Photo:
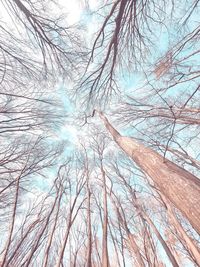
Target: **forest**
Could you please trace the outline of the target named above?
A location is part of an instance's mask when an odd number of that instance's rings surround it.
[[[200,267],[200,46],[200,0],[195,0],[1,0],[0,7],[0,267]]]

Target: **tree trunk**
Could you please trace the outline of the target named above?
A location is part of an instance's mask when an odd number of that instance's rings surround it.
[[[92,234],[91,217],[91,202],[90,204],[91,198],[91,194],[89,186],[89,180],[88,182],[89,177],[87,177],[87,215],[88,231],[88,236],[87,253],[87,258],[86,267],[92,267],[92,256],[91,258],[92,254]]]
[[[125,215],[122,208],[121,209],[122,215],[119,210],[119,209],[116,205],[115,201],[113,199],[112,195],[110,195],[110,198],[114,207],[119,223],[120,225],[121,223],[125,231],[127,236],[127,240],[132,254],[133,254],[133,256],[139,265],[141,267],[145,267],[145,263],[144,262],[138,246],[135,240],[135,238],[134,236],[129,229],[125,216]]]
[[[103,232],[102,249],[102,267],[107,267],[109,266],[108,255],[107,241],[108,229],[108,218],[107,201],[107,196],[106,185],[106,181],[105,172],[103,168],[102,161],[101,164],[101,170],[103,181]]]
[[[151,177],[155,184],[159,189],[182,213],[188,220],[196,231],[200,234],[200,211],[199,207],[200,199],[200,183],[199,179],[187,171],[175,164],[168,160],[164,160],[163,157],[156,152],[151,149],[146,147],[132,138],[121,136],[112,126],[102,112],[98,112],[105,125],[105,126],[112,136],[115,141],[123,150],[147,175]]]
[[[176,230],[180,237],[186,245],[187,249],[188,249],[190,254],[194,260],[197,265],[200,266],[200,253],[198,247],[194,244],[193,240],[189,237],[184,229],[181,224],[176,217],[175,213],[173,209],[170,204],[165,197],[162,196],[162,200],[163,200],[165,204],[167,209],[167,213],[169,218],[169,220]]]
[[[60,251],[59,254],[57,262],[55,266],[58,267],[60,267],[60,264],[62,267],[62,263],[64,255],[65,250],[69,235],[72,224],[71,218],[71,214],[70,212],[69,219],[66,229],[64,236],[64,241]]]
[[[172,266],[176,267],[180,267],[179,266],[173,254],[165,241],[161,235],[152,221],[146,213],[142,210],[141,211],[141,216],[146,220],[157,237],[159,241],[163,247],[163,248],[165,251],[171,262]]]
[[[133,253],[133,255],[135,254],[137,262],[138,262],[139,266],[144,267],[145,267],[145,265],[140,252],[138,247],[135,241],[134,237],[130,231],[128,230],[130,229],[126,229],[126,231],[128,239],[129,244],[131,249]]]
[[[7,256],[10,246],[12,238],[14,227],[15,222],[16,218],[16,214],[18,201],[19,191],[20,186],[20,182],[21,174],[20,174],[17,179],[16,187],[15,198],[14,205],[12,213],[11,224],[10,223],[9,235],[7,240],[7,244],[6,245],[4,254],[2,258],[2,264],[1,266],[3,267],[5,265]]]
[[[48,265],[49,254],[50,248],[52,244],[53,237],[55,232],[58,218],[60,209],[60,205],[62,196],[62,192],[61,191],[59,198],[57,208],[56,215],[54,221],[52,230],[50,234],[49,235],[47,245],[45,252],[44,258],[43,267],[47,267]]]

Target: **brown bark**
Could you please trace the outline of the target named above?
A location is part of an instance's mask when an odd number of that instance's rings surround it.
[[[110,198],[112,202],[115,209],[116,214],[120,224],[122,224],[123,227],[126,233],[129,246],[132,253],[140,267],[145,267],[145,263],[144,262],[138,246],[135,240],[134,236],[131,232],[127,224],[126,220],[125,215],[122,208],[119,211],[119,209],[116,204],[112,197],[112,195],[110,195]],[[119,203],[118,203],[119,205],[121,204]],[[120,211],[121,210],[121,213]]]
[[[173,225],[180,237],[183,242],[185,243],[188,250],[190,254],[194,260],[196,264],[200,266],[200,253],[199,249],[193,241],[188,235],[181,224],[176,217],[175,213],[173,209],[170,204],[165,197],[162,196],[162,200],[163,200],[165,205],[167,209],[167,213],[169,218],[170,223]]]
[[[106,183],[106,179],[105,172],[103,168],[102,161],[101,162],[101,172],[103,180],[103,231],[102,248],[102,267],[107,267],[109,266],[108,253],[107,241],[108,237],[108,217],[107,202],[107,198]]]
[[[150,228],[154,233],[161,244],[168,257],[171,262],[172,266],[176,267],[180,267],[179,266],[172,252],[165,241],[155,225],[149,216],[138,202],[135,192],[133,191],[131,186],[129,185],[128,184],[128,189],[130,192],[132,197],[132,201],[133,205],[138,212],[139,215],[142,220],[142,221],[146,221],[150,227]],[[124,178],[122,179],[126,182]]]
[[[12,213],[11,224],[10,223],[9,235],[6,244],[5,251],[2,258],[2,267],[5,266],[8,252],[9,252],[10,244],[11,246],[13,232],[15,223],[17,208],[19,193],[20,186],[20,182],[21,176],[25,168],[26,167],[24,167],[21,172],[16,181],[16,189],[15,196],[14,205]]]
[[[129,244],[132,251],[136,256],[137,261],[139,264],[139,266],[144,267],[145,267],[145,265],[140,252],[138,246],[135,241],[133,234],[132,235],[130,231],[127,227],[126,231],[128,238]]]
[[[149,216],[145,211],[142,206],[142,205],[139,204],[136,194],[133,188],[130,184],[128,184],[125,178],[119,173],[117,173],[124,183],[130,193],[132,199],[132,203],[135,209],[137,210],[138,214],[143,222],[145,222],[146,221],[150,227],[150,228],[154,233],[158,239],[166,253],[173,266],[178,267],[180,267],[179,266],[172,252],[165,241],[155,225]],[[149,263],[149,258],[148,261]]]
[[[22,266],[28,267],[29,265],[30,267],[31,262],[33,259],[33,257],[39,247],[40,243],[41,240],[49,224],[50,220],[51,217],[55,209],[58,198],[58,192],[57,192],[54,200],[52,204],[52,206],[45,219],[44,224],[41,229],[41,231],[39,231],[37,239],[30,252],[24,260],[22,264]]]
[[[110,223],[108,225],[110,234],[114,248],[116,257],[116,262],[118,267],[120,267],[120,261],[119,257],[118,253],[119,255],[118,251],[114,235],[113,235]]]
[[[200,234],[200,211],[199,207],[200,199],[200,183],[199,179],[187,171],[170,161],[165,159],[159,154],[151,149],[146,147],[132,138],[121,136],[113,127],[109,122],[102,112],[98,112],[100,117],[104,121],[105,126],[112,136],[115,141],[123,150],[147,175],[151,177],[155,184],[164,195],[176,206],[188,220],[196,231]]]
[[[88,237],[87,252],[87,256],[86,267],[92,267],[92,256],[91,258],[92,254],[92,234],[91,217],[91,194],[89,186],[89,177],[87,177],[87,196],[88,194],[87,199],[87,215],[88,231]]]
[[[76,190],[76,195],[73,201],[72,200],[71,190],[70,193],[70,201],[69,199],[70,205],[68,213],[68,217],[67,219],[68,221],[66,227],[65,233],[64,234],[63,243],[59,252],[58,253],[58,258],[57,258],[55,266],[58,267],[60,267],[60,265],[63,265],[63,259],[65,251],[69,236],[71,228],[82,206],[85,200],[85,198],[81,201],[79,205],[76,208],[76,204],[78,200],[80,194],[85,184],[85,181],[82,180],[82,184],[81,185],[77,185]],[[74,216],[73,214],[74,212]]]
[[[26,231],[24,235],[17,245],[13,252],[12,253],[10,257],[7,261],[5,267],[9,266],[10,262],[14,259],[15,255],[17,255],[18,251],[22,245],[24,241],[28,236],[31,232],[38,224],[40,222],[38,218],[32,223],[31,224]],[[2,265],[0,265],[0,266],[4,266]]]
[[[62,197],[62,193],[61,191],[59,198],[57,206],[57,209],[55,219],[54,221],[52,230],[49,236],[46,249],[44,257],[43,267],[47,267],[49,257],[49,253],[52,243],[53,238],[55,231],[58,219],[60,209],[60,205]]]
[[[68,223],[66,227],[66,232],[65,230],[63,245],[62,243],[61,249],[59,253],[58,259],[56,265],[56,267],[60,267],[60,264],[62,267],[62,262],[65,250],[69,235],[72,223],[71,222],[71,214],[69,215],[70,217]]]
[[[163,247],[172,264],[172,266],[176,267],[180,267],[179,266],[173,254],[165,241],[157,229],[153,222],[146,213],[142,210],[141,212],[141,216],[146,220],[155,234],[159,241]]]

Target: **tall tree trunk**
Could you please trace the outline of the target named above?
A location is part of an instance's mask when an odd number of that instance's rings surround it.
[[[107,201],[107,194],[106,185],[106,181],[105,170],[104,172],[102,161],[101,162],[101,170],[103,181],[103,232],[102,249],[102,267],[107,267],[109,266],[108,253],[107,241],[108,231],[108,218]]]
[[[50,234],[49,235],[47,243],[47,246],[45,252],[44,258],[43,267],[47,267],[48,265],[49,253],[52,243],[53,237],[55,232],[58,219],[60,209],[60,205],[62,196],[62,192],[61,191],[59,198],[57,208],[56,215],[54,220],[52,229]]]
[[[92,257],[91,259],[92,253],[92,234],[91,217],[91,202],[90,204],[91,198],[91,194],[89,186],[89,177],[87,177],[87,215],[88,231],[88,236],[87,253],[87,258],[86,267],[92,267]]]
[[[49,224],[50,220],[51,217],[54,212],[58,198],[58,192],[57,192],[52,206],[45,219],[44,224],[41,229],[38,233],[38,236],[36,240],[35,244],[33,244],[30,252],[25,258],[21,266],[25,266],[26,267],[30,266],[31,263],[33,259],[33,257],[40,245],[41,240]]]
[[[56,265],[54,266],[58,267],[62,266],[62,262],[63,260],[64,254],[68,239],[70,231],[72,224],[71,218],[72,214],[71,216],[71,211],[70,211],[68,223],[66,227],[66,230],[64,234],[64,240],[60,250],[58,258],[56,262]]]
[[[126,228],[126,232],[127,234],[128,240],[131,250],[133,253],[134,254],[135,254],[137,262],[138,262],[139,266],[144,267],[145,267],[145,265],[140,252],[138,246],[135,241],[135,239],[133,235],[128,228]]]
[[[115,252],[116,257],[117,267],[120,267],[120,262],[119,255],[117,247],[115,238],[112,232],[112,230],[110,224],[111,223],[108,224],[109,230],[111,237]]]
[[[178,220],[173,209],[170,204],[165,197],[162,196],[162,199],[167,209],[167,212],[169,220],[176,230],[179,235],[181,239],[186,245],[187,249],[197,265],[200,266],[200,253],[199,249],[193,241],[188,235],[185,230],[181,224]]]
[[[150,218],[144,211],[140,209],[141,213],[141,216],[146,220],[153,231],[157,237],[162,246],[165,251],[171,262],[172,266],[176,267],[180,267],[179,266],[173,254],[165,241],[157,229],[153,222]]]
[[[10,247],[11,242],[14,228],[16,218],[16,214],[18,201],[19,192],[20,184],[21,173],[18,177],[17,179],[16,188],[15,196],[14,205],[12,213],[11,223],[10,225],[9,234],[6,245],[4,254],[2,258],[2,262],[1,265],[2,267],[5,266],[6,261],[8,252]]]
[[[196,177],[187,171],[175,164],[170,161],[165,159],[159,154],[151,149],[146,147],[132,138],[121,136],[117,130],[110,124],[108,120],[102,112],[97,111],[100,117],[104,121],[105,126],[112,136],[115,141],[123,150],[127,155],[131,157],[136,164],[148,175],[151,177],[155,184],[164,195],[176,206],[188,220],[196,231],[200,234],[200,211],[199,207],[200,199],[200,180]]]
[[[18,251],[22,245],[24,241],[28,236],[31,232],[40,222],[39,218],[37,218],[34,222],[30,224],[30,225],[25,232],[25,233],[19,242],[9,258],[6,263],[5,267],[9,266],[10,263],[19,252]],[[0,265],[0,266],[4,266],[2,265]]]
[[[127,189],[130,193],[132,199],[132,203],[134,207],[137,211],[141,219],[145,226],[145,222],[147,222],[150,227],[150,228],[156,236],[163,248],[168,257],[171,262],[172,266],[177,267],[179,267],[175,257],[164,239],[151,219],[148,214],[139,202],[137,197],[135,191],[131,185],[127,183],[125,178],[122,176],[120,176],[123,180],[127,188]]]
[[[119,202],[118,203],[119,207],[120,205],[120,210],[119,209],[116,204],[111,194],[110,197],[110,198],[113,204],[113,206],[115,210],[119,223],[120,224],[122,225],[124,230],[125,230],[127,238],[127,241],[129,245],[131,251],[133,255],[140,267],[145,267],[145,264],[142,256],[140,252],[140,250],[135,240],[135,238],[133,234],[131,232],[127,224],[127,223],[124,211]],[[121,213],[120,211],[121,210]]]

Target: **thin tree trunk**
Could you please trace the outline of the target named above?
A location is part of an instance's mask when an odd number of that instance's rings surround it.
[[[21,240],[19,242],[9,258],[8,259],[6,263],[5,267],[9,266],[10,263],[13,259],[17,253],[22,244],[27,237],[38,223],[40,222],[38,218],[28,227],[28,228],[25,233]]]
[[[102,161],[101,162],[101,170],[103,181],[103,231],[102,248],[102,267],[107,267],[109,266],[108,253],[107,241],[108,231],[108,217],[107,202],[107,198],[106,183],[106,179],[105,172],[103,168]]]
[[[183,239],[185,244],[186,244],[187,249],[188,249],[190,254],[194,260],[196,264],[200,266],[200,252],[198,247],[194,244],[193,240],[189,237],[184,229],[181,224],[176,217],[175,213],[173,209],[170,204],[165,197],[162,196],[162,199],[165,205],[166,205],[168,217],[169,217],[170,221],[176,230],[182,241]]]
[[[64,240],[60,250],[57,262],[55,266],[57,267],[61,267],[59,266],[61,265],[63,260],[64,254],[68,239],[70,231],[72,224],[72,212],[70,209],[69,213],[70,212],[67,225],[66,228],[66,229],[63,240]]]
[[[73,217],[73,212],[75,208],[76,203],[79,195],[85,183],[84,183],[77,193],[77,194],[73,202],[71,208],[70,206],[69,215],[67,226],[65,231],[63,240],[64,240],[58,255],[58,258],[55,265],[57,267],[61,267],[59,266],[63,264],[63,259],[66,247],[70,232],[72,226],[75,220],[82,205],[85,200],[84,198],[78,206],[75,212],[74,216]]]
[[[146,213],[142,210],[141,212],[141,216],[146,220],[155,234],[162,246],[165,251],[171,262],[174,267],[179,267],[179,266],[173,254],[169,248],[167,244],[161,235],[152,221]]]
[[[179,267],[179,266],[172,252],[167,244],[160,233],[157,229],[157,228],[149,216],[145,211],[142,206],[138,202],[138,200],[135,192],[131,185],[127,183],[125,178],[119,174],[120,176],[120,178],[122,178],[127,188],[131,195],[132,201],[134,207],[137,211],[142,221],[144,222],[146,221],[150,227],[150,228],[154,233],[158,239],[166,253],[171,263],[174,267]]]
[[[91,215],[91,202],[90,204],[91,198],[91,194],[89,186],[89,177],[87,177],[87,196],[88,194],[87,199],[87,215],[88,231],[88,236],[87,253],[87,258],[86,267],[92,267],[92,256],[91,258],[92,252],[92,238]]]
[[[128,238],[129,244],[131,248],[131,249],[134,253],[136,255],[136,259],[139,264],[139,266],[144,267],[145,267],[145,265],[140,252],[137,244],[136,243],[134,238],[133,235],[127,227],[126,231]]]
[[[10,226],[9,235],[8,237],[6,246],[5,251],[3,257],[2,264],[1,266],[3,267],[4,266],[6,262],[7,256],[10,246],[13,233],[15,223],[16,215],[17,206],[18,202],[19,191],[20,179],[21,177],[22,171],[21,174],[18,176],[16,185],[15,200],[13,209],[12,214],[12,218]]]
[[[52,244],[53,237],[56,227],[59,213],[60,209],[60,204],[62,196],[62,192],[61,191],[59,198],[57,208],[56,214],[52,230],[49,236],[46,249],[44,259],[43,267],[47,267],[49,255],[50,248]]]
[[[115,141],[123,150],[127,155],[131,157],[136,164],[148,175],[151,177],[155,184],[159,189],[182,213],[188,220],[196,231],[200,234],[200,211],[199,207],[200,199],[200,180],[196,177],[187,171],[175,164],[170,161],[165,159],[159,154],[151,149],[146,147],[132,138],[121,136],[113,127],[109,122],[102,112],[97,111],[100,117],[104,122],[105,126],[112,136]]]
[[[110,223],[108,224],[109,230],[111,237],[115,252],[117,261],[117,266],[120,267],[120,262],[119,257],[118,253],[119,255],[117,248],[115,239],[111,229]]]
[[[137,244],[133,235],[129,229],[129,228],[126,221],[125,215],[122,208],[121,209],[122,215],[119,210],[119,209],[116,205],[115,201],[113,199],[111,194],[110,197],[110,198],[112,202],[115,209],[115,210],[119,223],[122,224],[127,236],[129,247],[130,245],[130,250],[131,250],[133,255],[136,259],[136,260],[140,267],[145,267],[145,263],[144,262],[141,254]],[[119,202],[118,204],[120,205]]]
[[[41,239],[45,232],[49,224],[50,219],[55,209],[58,198],[58,191],[57,193],[54,200],[52,207],[47,215],[47,218],[44,219],[46,219],[44,223],[44,225],[41,230],[38,234],[38,237],[35,244],[33,246],[31,250],[30,254],[28,254],[26,258],[24,260],[22,264],[22,266],[26,266],[26,267],[30,266],[30,264],[32,260],[34,255],[38,248],[39,248]]]

